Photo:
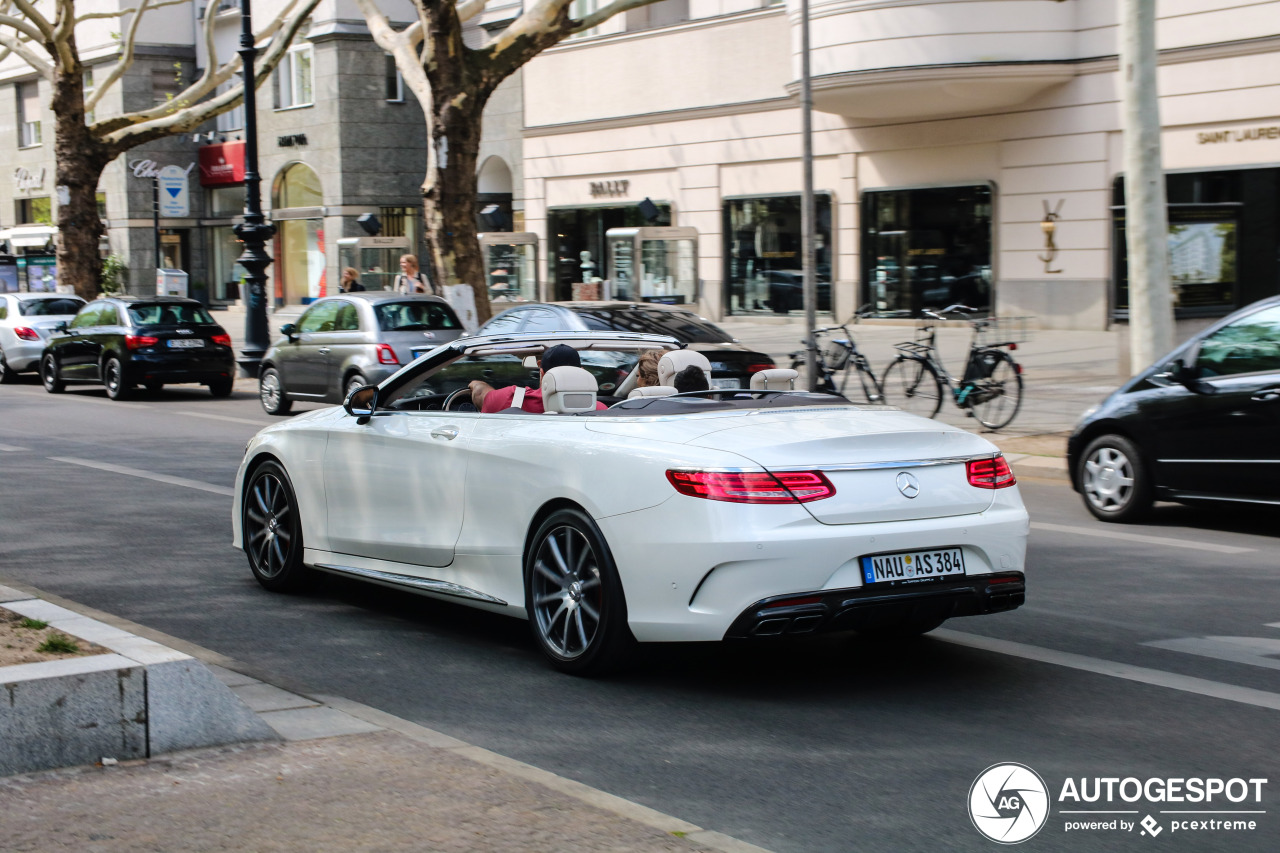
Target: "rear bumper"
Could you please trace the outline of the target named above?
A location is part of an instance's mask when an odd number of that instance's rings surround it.
[[[168,383],[205,383],[234,376],[236,367],[232,351],[226,347],[217,352],[194,353],[190,355],[175,357],[169,354],[135,353],[126,366],[128,381],[137,382],[156,381]]]
[[[1010,571],[915,586],[889,589],[861,588],[817,591],[767,598],[756,602],[737,617],[725,635],[726,639],[765,638],[864,629],[889,629],[912,622],[994,613],[1016,609],[1025,602],[1025,577],[1021,571]]]
[[[4,357],[9,369],[15,372],[34,370],[38,368],[40,359],[45,345],[45,341],[25,341],[20,339],[15,343],[4,346]]]

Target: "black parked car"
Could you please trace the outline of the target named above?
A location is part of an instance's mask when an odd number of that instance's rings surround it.
[[[1086,507],[1098,518],[1110,521],[1134,521],[1146,514],[1155,499],[1182,502],[1237,502],[1280,505],[1280,297],[1273,297],[1244,308],[1203,331],[1127,383],[1083,417],[1068,442],[1068,457],[1073,487],[1083,495]]]
[[[711,388],[749,387],[751,375],[761,370],[775,368],[775,362],[769,355],[753,351],[739,343],[723,330],[686,308],[648,303],[622,302],[560,302],[556,303],[531,303],[511,308],[492,318],[477,331],[477,335],[588,330],[633,332],[671,336],[707,356],[712,365]],[[632,358],[625,366],[624,374],[635,364]],[[601,385],[601,392],[610,391]]]
[[[231,395],[236,367],[230,337],[197,300],[171,297],[110,297],[88,303],[49,340],[42,354],[40,370],[44,386],[51,393],[61,393],[68,382],[102,383],[111,399],[123,399],[140,383],[153,392],[173,383],[198,383],[207,385],[215,398]]]

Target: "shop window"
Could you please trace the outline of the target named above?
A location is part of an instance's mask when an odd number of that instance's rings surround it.
[[[50,197],[18,198],[15,203],[17,224],[30,224],[53,225],[52,208]]]
[[[312,168],[302,163],[294,163],[283,170],[277,178],[273,192],[273,208],[287,208],[318,207],[323,204],[323,193],[319,177]]]
[[[95,193],[95,201],[99,218],[105,222],[107,218],[107,201],[106,194],[102,192]]]
[[[291,46],[281,61],[274,76],[275,84],[275,109],[286,109],[313,105],[313,50],[310,44]]]
[[[548,257],[551,300],[566,300],[572,298],[573,284],[604,279],[607,270],[606,233],[611,228],[672,225],[670,203],[655,201],[653,205],[653,219],[646,218],[636,202],[616,206],[552,209],[548,211],[548,234],[554,236],[549,240]]]
[[[942,308],[960,303],[985,313],[992,307],[992,221],[993,189],[985,185],[866,192],[862,198],[862,302],[883,313],[917,316],[921,310]]]
[[[724,202],[725,309],[729,314],[762,313],[784,314],[804,310],[801,210],[801,195],[729,199]],[[831,194],[818,192],[815,196],[815,277],[817,285],[817,311],[831,312],[832,239]]]
[[[41,122],[41,107],[38,90],[38,84],[35,80],[30,82],[17,84],[15,88],[16,92],[19,128],[19,147],[23,148],[37,146],[42,143]]]
[[[241,215],[244,211],[246,196],[244,188],[239,186],[223,187],[205,188],[205,193],[209,203],[209,215],[214,218],[227,218]]]

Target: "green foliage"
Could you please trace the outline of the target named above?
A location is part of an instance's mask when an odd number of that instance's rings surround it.
[[[68,654],[80,652],[80,648],[75,640],[65,635],[57,633],[52,633],[37,649],[38,652],[52,654]]]
[[[100,278],[100,287],[103,292],[110,295],[122,292],[127,284],[128,272],[128,265],[122,257],[116,254],[111,254],[102,263]]]
[[[19,627],[26,629],[37,630],[41,630],[48,627],[48,623],[43,621],[24,617],[18,624]]]

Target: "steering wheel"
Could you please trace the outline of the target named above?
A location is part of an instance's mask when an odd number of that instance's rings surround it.
[[[470,389],[467,386],[456,390],[448,395],[443,404],[442,409],[445,411],[468,411],[473,412],[477,410],[472,401]]]

